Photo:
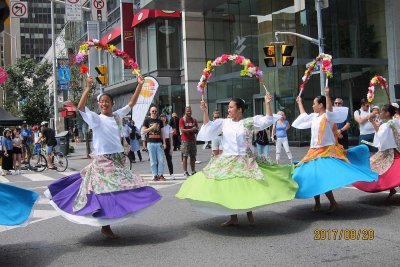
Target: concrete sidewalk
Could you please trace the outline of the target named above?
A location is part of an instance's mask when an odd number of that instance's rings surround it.
[[[72,171],[79,171],[90,163],[93,160],[86,158],[86,147],[84,142],[79,144],[71,143],[70,144],[75,147],[75,152],[68,155],[69,165],[69,169]],[[143,161],[139,162],[136,153],[136,163],[132,163],[132,168],[134,172],[143,176],[147,176],[151,174],[149,157],[147,152],[141,151]],[[211,149],[202,149],[203,145],[197,145],[197,159],[200,163],[196,163],[196,171],[202,170],[206,165],[210,159],[211,155]],[[174,151],[172,156],[174,169],[174,174],[177,176],[183,176],[183,170],[181,160],[181,151]],[[294,160],[300,160],[308,151],[309,147],[290,147]],[[282,147],[281,156],[281,163],[289,163],[286,154]],[[269,156],[274,160],[275,158],[275,146],[270,144],[269,149],[270,147]],[[169,173],[166,161],[164,161],[164,173],[167,174]],[[189,165],[188,167],[189,174],[191,171]]]

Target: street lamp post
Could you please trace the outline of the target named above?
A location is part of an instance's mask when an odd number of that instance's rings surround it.
[[[50,0],[51,2],[51,37],[52,41],[53,59],[53,96],[54,116],[54,128],[57,134],[58,113],[57,106],[57,83],[56,62],[56,55],[55,38],[54,17],[54,1]]]
[[[308,36],[292,32],[284,32],[276,31],[275,33],[275,37],[277,41],[279,41],[278,36],[279,35],[293,35],[306,40],[316,45],[318,45],[319,49],[319,54],[324,53],[323,32],[321,9],[322,8],[321,4],[324,0],[315,0],[315,5],[317,13],[317,19],[318,35],[318,39],[315,39]],[[324,95],[325,81],[325,75],[321,70],[320,73],[320,85],[321,95]]]

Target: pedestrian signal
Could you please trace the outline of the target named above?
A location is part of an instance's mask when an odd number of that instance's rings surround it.
[[[95,69],[99,75],[96,78],[97,82],[98,82],[102,85],[107,85],[108,83],[108,71],[107,66],[103,65],[98,65],[100,66],[95,67]]]
[[[292,54],[294,47],[293,45],[282,45],[281,49],[282,57],[282,66],[291,66],[293,64],[294,58],[294,57],[290,55]]]
[[[264,59],[265,65],[268,67],[275,67],[276,65],[276,61],[275,46],[273,45],[268,45],[263,48],[264,53],[266,56]]]

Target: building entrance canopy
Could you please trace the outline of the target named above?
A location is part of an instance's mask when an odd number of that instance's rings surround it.
[[[213,9],[215,7],[225,2],[227,0],[195,0],[197,1],[191,0],[141,0],[141,8],[148,9],[171,10],[178,10],[196,12],[201,12]]]

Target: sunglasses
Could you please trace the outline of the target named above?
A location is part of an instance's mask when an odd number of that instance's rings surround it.
[[[342,103],[340,102],[334,102],[335,105],[342,105]]]
[[[158,111],[155,110],[151,111],[151,113],[158,113],[156,112]]]

